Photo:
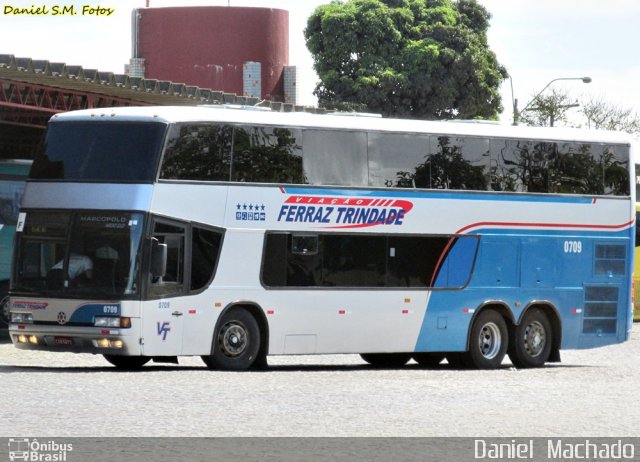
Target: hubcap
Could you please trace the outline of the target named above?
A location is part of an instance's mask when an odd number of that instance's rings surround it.
[[[546,343],[546,332],[543,325],[539,321],[535,321],[526,326],[524,333],[524,348],[531,357],[535,357],[541,354],[545,347]]]
[[[495,323],[487,323],[481,329],[478,340],[479,344],[479,348],[482,356],[488,359],[493,359],[498,355],[501,347],[501,335],[500,330]]]
[[[249,341],[249,335],[244,325],[236,321],[232,321],[224,325],[221,330],[219,338],[222,353],[229,357],[235,357],[241,355],[245,350]]]

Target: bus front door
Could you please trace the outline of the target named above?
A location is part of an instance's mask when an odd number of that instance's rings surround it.
[[[180,309],[178,299],[173,299],[169,300],[158,300],[145,302],[143,307],[142,322],[143,340],[142,351],[144,356],[176,356],[182,354],[182,338],[184,311]]]

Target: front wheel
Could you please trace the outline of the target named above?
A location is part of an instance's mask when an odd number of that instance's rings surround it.
[[[552,344],[552,329],[550,321],[544,311],[538,308],[531,308],[524,316],[521,323],[514,330],[511,339],[509,351],[509,357],[515,367],[527,368],[540,367],[544,365],[550,356]]]
[[[248,311],[242,308],[234,308],[224,313],[214,334],[211,355],[201,357],[206,365],[213,369],[236,371],[244,371],[250,369],[256,362],[260,348],[261,336],[257,321]]]
[[[126,370],[136,370],[142,368],[151,358],[143,356],[127,356],[111,355],[105,354],[104,357],[107,361],[119,369]]]
[[[493,310],[485,310],[480,313],[474,321],[472,326],[470,338],[469,349],[466,355],[469,365],[479,369],[494,369],[500,366],[507,351],[508,343],[508,332],[506,323],[503,317],[497,312]]]

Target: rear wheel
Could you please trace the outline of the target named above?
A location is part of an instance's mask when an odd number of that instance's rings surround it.
[[[366,362],[376,367],[385,367],[392,368],[401,367],[405,365],[411,358],[411,354],[401,353],[372,353],[368,354],[360,354],[361,358]]]
[[[125,356],[111,355],[105,354],[104,357],[107,361],[119,369],[128,370],[134,370],[142,368],[151,358],[143,356]]]
[[[255,318],[246,310],[242,308],[232,308],[223,315],[214,334],[211,355],[202,357],[203,361],[211,368],[220,370],[241,371],[247,370],[253,366],[258,356],[261,339],[259,326]]]
[[[508,332],[506,323],[503,317],[497,312],[493,310],[485,310],[480,313],[474,321],[472,326],[470,338],[469,349],[466,355],[467,363],[471,366],[480,369],[494,369],[500,366],[506,353],[508,345]]]
[[[538,308],[532,308],[526,313],[521,322],[513,331],[510,344],[509,352],[509,356],[514,366],[524,368],[541,367],[547,362],[550,356],[552,344],[552,329],[550,321],[544,311]]]

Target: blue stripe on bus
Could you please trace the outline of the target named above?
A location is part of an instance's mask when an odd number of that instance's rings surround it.
[[[594,198],[587,196],[577,196],[535,195],[495,193],[468,193],[457,191],[441,190],[443,191],[419,191],[410,189],[399,191],[373,190],[318,189],[312,187],[308,188],[302,187],[289,187],[280,189],[287,194],[329,195],[336,196],[365,197],[379,197],[432,199],[449,200],[453,199],[458,200],[483,201],[514,202],[570,203],[573,204],[590,204],[594,203]]]
[[[516,238],[519,237],[540,236],[547,237],[565,237],[588,238],[613,238],[628,239],[630,235],[631,224],[624,224],[619,228],[610,230],[608,229],[595,229],[571,228],[571,225],[566,225],[566,229],[555,229],[527,227],[484,228],[480,225],[473,227],[468,227],[464,234],[475,235],[481,234],[484,235],[493,235],[508,236]]]

